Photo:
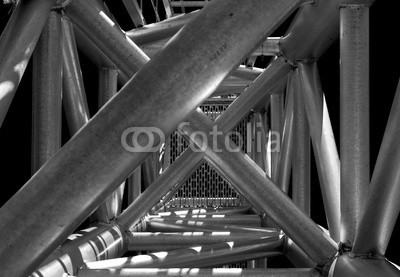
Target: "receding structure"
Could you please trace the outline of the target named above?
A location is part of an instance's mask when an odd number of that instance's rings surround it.
[[[400,175],[398,171],[400,155],[397,139],[400,135],[400,88],[396,93],[376,164],[370,177],[369,82],[369,9],[374,0],[224,0],[198,1],[166,0],[121,0],[136,28],[123,31],[104,2],[100,0],[21,0],[14,3],[13,12],[0,38],[0,127],[3,122],[28,63],[32,58],[32,178],[0,208],[0,277],[124,276],[400,276],[399,268],[384,257],[400,208]],[[340,39],[340,149],[337,148],[316,62],[336,39]],[[90,116],[79,56],[83,54],[98,67],[98,113]],[[316,165],[328,228],[317,225],[310,217],[311,152]],[[296,268],[268,268],[268,258],[285,255]],[[152,7],[157,22],[148,25],[142,12],[145,2]],[[61,146],[63,110],[66,117],[71,140]],[[292,23],[284,36],[272,37],[273,32],[289,19]],[[254,67],[257,56],[270,56],[269,64],[264,68]],[[159,9],[166,18],[160,21]]]

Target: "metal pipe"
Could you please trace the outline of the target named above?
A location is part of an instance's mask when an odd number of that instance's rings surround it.
[[[281,254],[281,249],[283,242],[283,236],[276,235],[272,237],[255,239],[244,241],[233,241],[216,244],[198,246],[194,247],[164,252],[158,252],[147,255],[142,255],[131,257],[112,259],[106,261],[102,261],[86,263],[82,268],[85,269],[103,269],[110,268],[114,269],[129,268],[163,268],[186,267],[212,267],[232,263],[239,262],[256,257],[276,256]]]
[[[2,124],[27,65],[44,26],[47,20],[53,2],[48,0],[41,0],[37,1],[21,1],[16,5],[12,14],[7,24],[0,37],[0,51],[2,58],[0,62],[0,128]]]
[[[302,250],[289,238],[287,236],[285,241],[283,251],[285,255],[294,266],[298,268],[306,267],[307,268],[314,268],[317,266],[315,262]]]
[[[0,51],[2,58],[0,62],[0,128],[3,123],[4,119],[11,104],[12,100],[24,73],[27,65],[44,26],[46,22],[52,5],[52,1],[43,0],[37,1],[21,1],[16,5],[12,14],[7,24],[0,37]]]
[[[139,45],[147,44],[152,43],[165,39],[170,39],[174,35],[184,26],[188,23],[199,13],[197,12],[193,12],[172,17],[163,21],[151,24],[146,25],[140,28],[136,28],[130,31],[127,31],[126,34],[133,42]]]
[[[129,39],[119,28],[115,27],[115,23],[106,15],[106,11],[92,0],[76,0],[69,2],[65,9],[65,12],[70,19],[79,27],[90,40],[98,46],[101,51],[105,53],[118,68],[124,72],[126,76],[131,77],[147,63],[149,59],[138,46]]]
[[[145,276],[149,277],[164,276],[186,276],[207,277],[211,276],[216,277],[239,276],[248,277],[317,277],[321,276],[316,269],[251,269],[229,268],[215,268],[211,269],[199,268],[177,268],[173,269],[121,269],[111,270],[107,269],[99,270],[80,270],[78,276],[79,277],[124,277]]]
[[[98,225],[81,231],[80,233],[71,235],[70,237],[79,237],[68,241],[65,243],[58,249],[34,272],[29,277],[52,277],[63,276],[66,272],[70,275],[76,275],[78,270],[85,262],[111,259],[119,257],[125,253],[127,248],[126,239],[126,234],[116,225]]]
[[[335,277],[344,276],[352,276],[357,277],[374,276],[397,277],[400,275],[399,269],[397,268],[387,260],[382,258],[373,259],[363,258],[351,256],[351,254],[347,254],[339,257],[332,266],[329,276]]]
[[[249,214],[251,209],[251,206],[241,206],[232,208],[228,207],[220,207],[214,208],[210,207],[198,208],[188,208],[184,209],[180,208],[176,208],[170,207],[167,212],[158,212],[157,215],[158,216],[162,217],[171,215],[182,216],[187,217],[185,216],[200,215],[228,215]]]
[[[293,201],[306,215],[310,216],[311,208],[311,183],[310,175],[311,171],[310,148],[310,132],[308,124],[304,101],[303,97],[301,93],[299,73],[297,69],[296,70],[291,77],[294,86],[293,88],[295,92],[294,97],[295,98],[294,105],[294,154],[292,164],[293,168],[292,177],[292,197]]]
[[[140,27],[146,24],[141,10],[136,0],[122,0],[123,3],[131,19],[135,25],[136,27]]]
[[[148,222],[157,222],[184,223],[186,222],[190,224],[198,224],[200,225],[206,223],[214,224],[218,225],[222,225],[229,224],[227,225],[252,226],[256,226],[261,227],[261,218],[257,215],[233,215],[235,216],[221,217],[210,217],[194,216],[191,218],[169,217],[158,218],[154,217],[147,217],[146,220]]]
[[[369,121],[369,7],[363,4],[359,5],[346,4],[340,6],[340,152],[341,166],[340,170],[341,210],[341,216],[340,241],[349,245],[353,243],[367,193],[370,180]]]
[[[7,276],[17,276],[26,275],[33,271],[48,254],[58,245],[114,190],[119,186],[148,155],[148,153],[130,152],[132,145],[121,143],[121,139],[132,126],[152,126],[160,129],[163,134],[169,135],[183,119],[196,107],[211,95],[218,85],[244,58],[252,50],[247,48],[257,43],[261,38],[266,37],[292,12],[301,4],[304,0],[272,0],[267,2],[259,0],[250,5],[240,0],[231,1],[215,1],[202,10],[199,15],[182,29],[174,40],[169,43],[164,50],[139,71],[88,123],[0,209],[0,236],[9,238],[6,244],[0,244],[0,274]],[[93,14],[89,1],[71,1],[67,8],[74,7],[88,16]],[[102,27],[107,24],[98,25],[94,22],[93,33],[109,34]],[[137,137],[139,145],[148,145],[147,135],[142,135]],[[119,52],[124,48],[118,43],[109,52]],[[129,54],[129,61],[136,52],[130,50],[119,58]],[[90,23],[90,19],[84,15],[81,19]],[[186,81],[177,83],[176,76]],[[159,137],[153,142],[158,145]],[[246,40],[236,39],[245,36]]]
[[[232,76],[248,80],[253,81],[265,70],[263,69],[252,67],[248,67],[241,65],[236,69],[237,70],[232,71]]]
[[[188,148],[163,172],[159,178],[146,189],[138,199],[123,212],[117,220],[128,229],[132,229],[147,212],[167,193],[179,183],[187,176],[193,172],[203,159],[205,153],[199,152],[193,152],[191,148]],[[257,80],[250,85],[248,89],[229,106],[227,110],[218,117],[215,122],[221,127],[223,131],[227,132],[233,129],[240,121],[244,117],[248,114],[250,109],[261,99],[268,93],[268,88],[272,87],[276,82],[290,70],[290,65],[285,62],[283,58],[277,58],[263,73]]]
[[[89,121],[90,117],[81,70],[79,60],[77,49],[75,41],[75,37],[72,23],[66,17],[62,17],[63,45],[62,51],[63,63],[63,104],[71,136],[73,135],[83,126]]]
[[[279,188],[288,195],[290,183],[290,178],[292,170],[292,165],[293,141],[293,132],[294,126],[293,122],[294,106],[294,94],[296,94],[295,88],[293,83],[291,82],[291,78],[289,78],[289,82],[287,88],[286,97],[285,116],[283,129],[282,134],[282,139],[278,142],[281,142],[280,149],[278,161],[277,166],[278,166],[276,176],[276,183]],[[292,72],[289,76],[293,76]]]
[[[62,87],[61,68],[62,68],[61,51],[61,26],[60,15],[55,12],[51,12],[44,27],[33,54],[32,117],[32,175],[38,170],[56,153],[61,146]]]
[[[167,251],[190,247],[228,242],[247,241],[263,237],[260,233],[256,234],[250,233],[232,233],[223,231],[217,232],[194,232],[172,233],[162,233],[140,232],[133,232],[129,235],[128,242],[128,251]],[[271,235],[276,237],[276,232]]]
[[[281,149],[282,137],[282,132],[284,125],[284,94],[273,94],[270,96],[271,124],[271,143],[274,141],[273,145],[271,144],[271,175],[272,180],[276,181],[279,165],[279,160]]]
[[[397,89],[380,149],[367,196],[352,251],[357,254],[362,254],[373,253],[384,254],[386,250],[398,216],[400,208],[400,204],[398,200],[400,196],[400,189],[399,185],[400,179],[398,167],[400,159],[400,150],[398,146],[398,135],[400,135],[399,121],[400,115],[400,81]]]
[[[125,185],[124,181],[115,191],[111,193],[95,212],[92,216],[96,219],[101,222],[105,222],[109,223],[110,220],[116,218],[120,214],[122,205],[122,201]],[[98,104],[99,108],[103,107],[117,92],[117,84],[118,70],[111,68],[99,68],[99,83]]]
[[[149,221],[146,225],[146,231],[153,232],[202,232],[223,231],[227,231],[233,233],[260,233],[264,235],[278,232],[277,231],[276,228],[268,228],[254,227],[256,226],[249,227],[233,225],[218,225],[213,223],[201,222],[178,221],[170,222],[163,222]]]
[[[319,1],[317,5],[305,5],[300,8],[290,27],[285,34],[280,43],[282,54],[288,59],[292,61],[309,61],[318,59],[336,40],[339,36],[339,6],[344,3],[353,1],[351,0],[332,0],[330,1]],[[366,0],[360,2],[366,6],[372,4],[376,0]],[[307,40],[303,39],[307,36]]]
[[[330,235],[335,241],[339,241],[340,231],[340,163],[335,141],[328,111],[319,78],[317,65],[315,61],[312,63],[299,63],[299,68],[301,91],[303,97],[310,130],[310,134],[314,151],[321,189]]]
[[[334,256],[337,250],[336,243],[331,239],[308,217],[300,210],[295,205],[288,196],[281,191],[248,156],[241,152],[231,151],[238,148],[230,141],[227,136],[223,134],[213,142],[211,135],[213,122],[198,108],[197,112],[190,114],[189,118],[190,124],[183,124],[181,130],[206,153],[208,159],[219,165],[222,170],[233,179],[237,181],[235,184],[239,186],[239,191],[243,192],[268,214],[275,223],[289,236],[319,265],[325,264],[326,260]],[[214,143],[213,147],[207,144],[210,140]],[[213,151],[217,148],[223,151]],[[200,133],[204,135],[195,135]]]

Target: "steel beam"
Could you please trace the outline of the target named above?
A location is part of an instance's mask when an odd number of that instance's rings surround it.
[[[2,58],[0,62],[0,127],[1,127],[15,93],[25,71],[26,67],[48,17],[53,1],[45,0],[37,1],[21,1],[16,5],[12,14],[7,24],[0,37],[0,54]]]
[[[270,140],[275,142],[274,145],[271,145],[271,177],[276,183],[278,171],[279,165],[279,159],[281,151],[282,140],[283,134],[282,132],[284,127],[284,94],[272,94],[270,100],[271,122],[271,136]]]
[[[215,1],[202,10],[199,15],[184,28],[166,48],[135,75],[113,99],[109,102],[43,167],[0,210],[0,220],[3,224],[0,229],[0,236],[10,238],[6,241],[0,242],[0,274],[7,276],[17,276],[26,275],[33,271],[48,254],[68,236],[111,192],[117,188],[148,155],[148,153],[128,152],[122,144],[120,139],[129,127],[136,126],[151,126],[159,128],[163,134],[169,135],[188,114],[212,94],[220,82],[249,54],[249,46],[261,43],[260,38],[268,37],[279,24],[304,1],[272,0],[267,2],[259,0],[250,5],[240,0],[232,1]],[[84,16],[76,16],[74,20],[91,26],[90,32],[98,35],[103,34],[107,35],[110,27],[112,36],[116,34],[129,45],[129,51],[109,36],[108,54],[114,56],[116,51],[118,59],[126,57],[128,64],[127,72],[139,67],[145,61],[138,51],[132,50],[132,46],[109,25],[103,24],[104,20],[98,21],[96,10],[91,8],[89,1],[76,0],[68,3],[67,9],[73,7],[73,11]],[[147,136],[138,136],[138,145],[145,145],[148,141]],[[176,82],[177,75],[186,82]],[[246,40],[236,39],[245,36]],[[153,143],[158,144],[158,138]]]
[[[314,61],[313,63],[299,63],[299,69],[301,89],[306,109],[311,138],[314,151],[324,205],[328,224],[331,237],[336,241],[339,241],[340,231],[340,163],[328,111],[319,78],[317,65]]]
[[[357,254],[366,254],[371,253],[384,254],[386,250],[400,210],[400,201],[398,201],[400,194],[400,189],[399,185],[400,179],[398,166],[400,162],[400,150],[398,146],[398,135],[400,135],[400,127],[398,123],[400,118],[400,82],[399,82],[382,142],[373,174],[367,197],[358,229],[353,248],[353,252]]]
[[[112,62],[130,78],[149,61],[149,59],[138,46],[129,39],[115,24],[107,15],[107,12],[100,6],[91,0],[76,0],[69,2],[65,9],[65,13],[94,44],[111,59]]]
[[[367,193],[370,180],[369,121],[369,7],[365,5],[345,4],[340,7],[340,152],[341,166],[340,170],[341,176],[340,182],[341,196],[341,219],[340,238],[341,242],[351,245],[354,239],[361,215],[363,206]]]
[[[125,182],[123,182],[100,206],[95,212],[92,216],[96,219],[102,222],[108,222],[112,219],[114,219],[120,214],[122,206],[122,200],[125,186]],[[98,104],[100,110],[117,92],[117,84],[118,70],[111,68],[99,68],[99,83]]]
[[[230,141],[227,136],[223,134],[213,141],[211,135],[213,122],[198,108],[196,112],[192,113],[188,118],[190,123],[181,126],[181,131],[197,144],[206,154],[206,158],[211,160],[215,163],[228,175],[235,180],[239,190],[243,192],[268,214],[277,225],[319,265],[323,265],[327,259],[332,258],[335,254],[337,250],[335,242],[331,239],[308,217],[300,210],[295,205],[288,196],[277,187],[264,173],[248,156],[241,152],[231,151],[238,148]],[[218,148],[224,150],[220,151],[213,151]],[[206,143],[212,141],[212,145]]]
[[[185,223],[197,225],[197,224],[201,225],[205,223],[220,225],[230,225],[249,226],[247,227],[256,226],[261,227],[261,218],[257,215],[235,215],[233,216],[219,217],[211,216],[213,217],[192,216],[192,218],[170,217],[156,218],[158,217],[147,217],[146,220],[148,222],[162,222],[169,223],[167,222],[173,223],[177,222],[178,223]]]
[[[277,256],[281,255],[281,251],[283,240],[283,236],[276,235],[272,237],[255,239],[244,241],[233,241],[216,244],[198,246],[182,249],[172,251],[152,253],[148,255],[142,255],[115,259],[111,259],[104,261],[86,263],[82,268],[85,269],[104,269],[108,268],[112,269],[131,268],[163,268],[186,267],[211,267],[253,259],[266,257]]]
[[[316,269],[251,269],[229,268],[216,268],[212,269],[196,268],[176,268],[172,269],[126,269],[110,270],[106,269],[100,270],[80,270],[78,276],[79,277],[124,277],[145,276],[149,277],[164,276],[186,276],[207,277],[211,276],[216,277],[239,276],[248,277],[317,277],[321,276]]]
[[[179,221],[169,222],[165,222],[149,221],[146,225],[146,231],[153,232],[191,232],[195,231],[201,232],[223,231],[227,231],[233,233],[261,233],[265,235],[277,232],[276,228],[268,228],[252,226],[251,227],[230,225],[224,225],[212,223],[202,222]]]
[[[128,242],[128,251],[167,251],[174,250],[202,245],[216,244],[226,242],[235,242],[252,240],[266,236],[259,233],[232,233],[225,231],[217,231],[213,232],[194,232],[172,233],[162,233],[140,232],[134,232],[129,235]],[[271,236],[276,236],[278,233],[271,233]]]
[[[62,246],[51,254],[41,266],[30,275],[30,277],[50,277],[63,276],[66,272],[70,275],[76,275],[78,270],[85,262],[111,259],[119,257],[125,253],[127,248],[126,234],[116,225],[98,225],[81,231],[70,236],[71,239],[66,241]]]
[[[289,78],[286,95],[285,116],[284,120],[284,124],[282,134],[281,145],[279,146],[280,150],[278,154],[278,160],[276,172],[276,183],[279,188],[287,194],[289,193],[290,180],[292,169],[293,138],[293,131],[294,127],[293,123],[294,107],[294,96],[296,92],[293,82],[291,82],[291,78]],[[293,76],[292,72],[289,76]]]
[[[128,229],[132,229],[139,221],[154,205],[158,203],[161,198],[179,183],[187,176],[193,172],[202,161],[204,156],[202,152],[195,153],[189,148],[182,153],[161,175],[136,201],[125,210],[117,220]],[[252,107],[257,104],[259,100],[264,98],[270,88],[283,76],[290,70],[290,66],[282,58],[278,58],[266,69],[262,75],[229,106],[227,110],[218,117],[215,122],[220,125],[223,131],[227,132],[233,129],[239,123],[241,119],[247,115]]]
[[[309,129],[303,96],[301,92],[299,73],[297,69],[296,70],[291,77],[293,82],[294,98],[295,98],[294,105],[294,137],[293,142],[294,152],[292,164],[293,168],[292,179],[292,197],[293,201],[306,215],[310,216],[311,210],[311,179],[310,172],[311,174],[310,145],[310,131]]]
[[[81,70],[79,60],[78,53],[76,45],[74,32],[72,23],[66,17],[62,17],[63,45],[62,53],[63,61],[63,104],[71,137],[83,126],[89,121],[90,117]]]
[[[140,27],[146,24],[141,10],[137,2],[137,0],[122,0],[123,3],[129,15],[136,27]]]
[[[146,25],[140,28],[136,28],[130,31],[127,31],[126,34],[133,42],[139,45],[147,44],[166,39],[170,39],[174,35],[184,26],[194,18],[199,12],[193,12],[172,17],[163,21],[151,24]]]
[[[55,12],[51,12],[41,34],[33,54],[32,117],[32,174],[36,173],[58,150],[61,146],[62,84],[61,70],[62,66],[61,51],[61,23],[60,15]]]

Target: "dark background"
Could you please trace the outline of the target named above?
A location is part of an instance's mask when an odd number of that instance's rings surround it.
[[[400,1],[387,1],[379,0],[370,8],[370,62],[370,105],[371,173],[372,173],[395,92],[400,75],[399,65],[400,61],[400,42],[397,38],[399,31],[399,22],[398,13],[400,6]],[[31,142],[31,91],[32,71],[30,63],[20,84],[4,123],[0,130],[0,207],[31,177],[30,165]],[[339,150],[339,45],[337,41],[318,61],[322,83],[325,93],[337,144]],[[97,110],[97,69],[91,62],[82,55],[80,55],[85,86],[91,115],[95,114]],[[312,217],[318,224],[326,226],[325,219],[315,164],[313,164],[312,173]],[[109,0],[105,1],[121,26],[125,30],[135,28],[124,8],[121,1]],[[395,263],[400,264],[400,251],[396,247],[400,230],[399,222],[394,231],[386,256]],[[0,4],[0,33],[3,29],[9,17],[10,5]],[[143,0],[144,15],[148,23],[156,22],[149,0]],[[63,144],[70,138],[64,115],[63,122]],[[267,57],[257,60],[256,66],[265,66],[268,61]],[[283,35],[288,22],[274,34],[275,35]],[[166,18],[160,5],[160,19]],[[0,59],[4,58],[0,52]]]

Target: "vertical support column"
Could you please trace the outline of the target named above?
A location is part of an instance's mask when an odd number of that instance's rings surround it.
[[[276,180],[278,168],[281,142],[283,126],[284,124],[284,120],[283,116],[284,110],[284,101],[283,94],[272,94],[271,97],[270,108],[271,106],[271,139],[270,137],[271,145],[271,176],[272,180]]]
[[[32,114],[32,173],[34,173],[44,164],[57,152],[61,145],[61,113],[62,109],[61,68],[61,26],[60,15],[55,12],[51,12],[45,25],[33,55],[33,83]]]
[[[72,136],[89,121],[90,117],[85,91],[83,80],[74,33],[73,25],[68,18],[62,17],[61,22],[62,26],[63,38],[62,57],[63,55],[63,105],[66,116],[69,129],[71,136]]]
[[[293,166],[292,189],[292,197],[293,201],[306,215],[310,216],[310,138],[309,130],[303,97],[300,92],[300,82],[297,69],[292,75],[294,88],[294,125],[294,137],[293,141],[294,145],[294,152],[292,166]]]
[[[340,163],[329,115],[319,77],[317,64],[314,62],[312,63],[299,63],[298,66],[300,76],[301,92],[305,101],[305,106],[316,162],[324,205],[326,215],[329,228],[330,235],[335,241],[339,241],[340,237]]]
[[[340,238],[342,242],[351,244],[354,240],[357,227],[361,218],[361,213],[368,188],[370,177],[369,156],[369,7],[364,5],[356,4],[348,4],[340,6],[340,53],[341,57],[340,72],[340,144],[341,170],[341,231]]]
[[[169,18],[173,16],[173,11],[170,5],[169,0],[162,0],[166,14],[166,17]]]
[[[283,129],[281,132],[282,137],[279,141],[279,156],[278,167],[276,171],[276,175],[275,182],[278,187],[288,195],[289,189],[291,172],[292,168],[292,164],[293,142],[293,112],[294,102],[293,104],[294,96],[294,88],[292,82],[289,82],[287,87],[285,109],[285,115],[283,124]]]
[[[99,220],[104,222],[108,222],[112,219],[117,217],[120,214],[121,210],[123,194],[125,186],[125,181],[110,195],[108,197],[99,207],[96,211],[93,216]],[[113,68],[99,68],[99,85],[98,104],[99,108],[105,105],[117,92],[117,88],[118,70]]]
[[[14,9],[13,13],[0,37],[0,124],[0,128],[2,124],[24,72],[43,28],[45,24],[52,5],[52,1],[44,0],[36,1],[20,1]]]

